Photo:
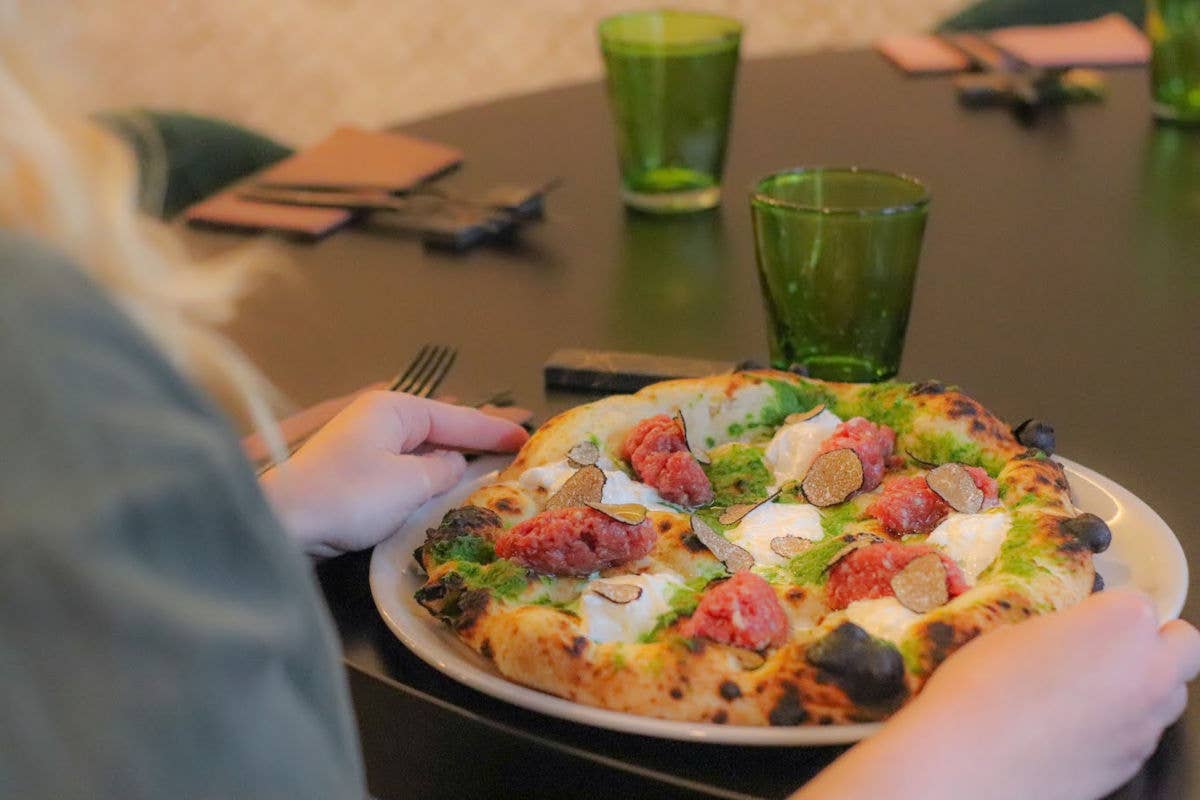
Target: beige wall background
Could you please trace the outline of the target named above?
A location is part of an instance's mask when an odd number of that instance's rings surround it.
[[[341,122],[375,126],[417,118],[498,97],[594,78],[601,73],[594,32],[597,20],[617,11],[665,4],[624,0],[206,0],[26,0],[6,23],[64,69],[71,101],[81,110],[130,105],[176,108],[231,118],[298,145],[313,141]],[[966,4],[966,0],[695,0],[667,5],[723,12],[745,21],[744,54],[749,57],[830,48],[861,47],[885,33],[922,30]]]

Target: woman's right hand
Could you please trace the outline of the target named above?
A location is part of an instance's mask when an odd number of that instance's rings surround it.
[[[1134,592],[1115,590],[1099,593],[1068,610],[990,632],[962,648],[939,668],[919,695],[875,736],[849,751],[795,796],[807,800],[891,797],[950,798],[1096,798],[1116,788],[1131,778],[1154,750],[1165,727],[1179,717],[1187,702],[1186,684],[1200,671],[1200,633],[1189,623],[1177,619],[1159,628],[1150,598]]]

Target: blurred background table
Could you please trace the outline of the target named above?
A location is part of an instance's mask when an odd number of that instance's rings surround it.
[[[1021,125],[1005,110],[969,111],[957,106],[949,79],[905,79],[874,54],[858,52],[746,61],[741,67],[722,208],[705,214],[662,219],[626,212],[618,200],[616,159],[603,86],[592,83],[489,103],[408,125],[404,130],[461,146],[469,159],[461,177],[473,183],[563,176],[565,184],[550,197],[548,218],[512,245],[456,255],[425,251],[418,243],[375,231],[345,231],[315,245],[286,245],[292,279],[273,283],[250,299],[232,332],[294,402],[308,404],[387,376],[427,340],[457,345],[462,354],[443,390],[471,399],[507,387],[540,418],[591,398],[543,390],[540,366],[552,349],[571,345],[732,359],[765,358],[765,341],[746,197],[752,179],[785,166],[861,164],[910,173],[926,181],[933,199],[901,378],[939,377],[960,384],[1007,420],[1042,417],[1058,426],[1060,452],[1122,483],[1152,505],[1175,530],[1190,558],[1200,550],[1200,494],[1193,485],[1200,432],[1195,405],[1200,396],[1200,132],[1155,126],[1150,119],[1144,70],[1112,71],[1107,102],[1048,111],[1032,125]],[[762,749],[691,745],[596,730],[526,712],[460,686],[416,659],[387,631],[370,598],[366,575],[369,553],[329,561],[318,570],[342,637],[372,790],[378,796],[601,797],[623,796],[782,797],[837,755],[837,749]],[[1200,707],[1193,704],[1143,771],[1117,797],[1200,798]],[[237,235],[189,231],[186,238],[198,253],[239,244]],[[1183,614],[1200,620],[1194,590]]]

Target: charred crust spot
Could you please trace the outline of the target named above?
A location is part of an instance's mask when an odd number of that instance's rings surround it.
[[[973,418],[979,415],[979,410],[978,405],[974,401],[964,397],[960,397],[953,400],[948,404],[947,415],[951,418],[955,419],[962,418]]]
[[[489,660],[494,659],[494,652],[491,644],[490,639],[484,639],[480,646],[480,654]]]
[[[1094,574],[1093,584],[1091,590],[1093,594],[1104,590],[1105,584],[1103,577],[1097,570]]]
[[[892,708],[898,706],[907,695],[903,658],[894,646],[872,638],[864,629],[847,621],[810,646],[805,654],[806,660],[817,668],[817,682],[832,683],[842,690],[851,701],[861,705]]]
[[[490,538],[487,534],[502,528],[502,519],[490,509],[469,505],[448,510],[438,527],[426,530],[426,543],[452,540],[463,536],[472,535]]]
[[[453,625],[457,631],[464,632],[470,629],[483,615],[490,601],[490,593],[485,589],[473,589],[462,592],[457,601],[459,613]]]
[[[765,691],[766,687],[766,683],[760,683],[755,686],[755,693],[760,695]]]
[[[1024,421],[1012,429],[1012,434],[1019,443],[1029,448],[1051,454],[1056,450],[1056,437],[1054,427],[1043,421],[1031,418]]]
[[[1062,520],[1059,524],[1062,533],[1078,544],[1078,549],[1086,548],[1093,553],[1102,553],[1110,546],[1112,538],[1111,531],[1103,519],[1092,513],[1084,513],[1075,517]],[[1063,549],[1067,550],[1067,545],[1063,545]]]
[[[933,648],[934,661],[940,662],[949,656],[955,642],[955,630],[952,625],[939,621],[933,621],[925,629]]]
[[[1012,605],[1008,600],[1004,599],[999,599],[996,604],[1002,609],[1007,610],[1011,609]]]
[[[1052,486],[1052,481],[1044,473],[1038,472],[1034,477],[1035,482],[1041,486]]]
[[[718,688],[718,692],[723,699],[727,701],[731,701],[741,697],[742,693],[739,686],[732,681],[727,680],[722,682]]]
[[[565,651],[572,657],[578,657],[582,655],[586,648],[588,643],[587,637],[581,636],[575,636],[572,640],[569,646],[564,646]]]
[[[694,553],[708,550],[707,548],[701,540],[693,533],[690,533],[685,536],[681,540],[684,547],[689,551]]]
[[[946,392],[947,388],[946,385],[939,381],[929,380],[916,383],[910,388],[909,393],[912,396],[929,395],[940,395]]]
[[[721,709],[713,714],[711,721],[716,724],[725,724],[728,720],[728,715],[727,710]]]
[[[680,687],[672,687],[669,692],[670,697],[674,699],[678,700],[682,698],[684,693]]]
[[[773,726],[793,726],[802,724],[808,717],[808,713],[804,708],[796,685],[790,682],[784,684],[782,691],[768,715],[769,722]]]
[[[831,715],[825,714],[821,714],[817,719],[817,725],[830,725],[834,723],[834,719]]]
[[[986,431],[988,426],[980,419],[976,418],[971,423],[970,427],[973,432],[978,433],[982,433]]]
[[[657,528],[660,533],[664,534],[670,531],[672,527],[672,522],[668,519],[660,519],[657,524]]]
[[[853,534],[843,534],[841,537],[842,541],[846,543],[851,543],[855,542],[857,537]]]
[[[518,505],[510,498],[506,497],[503,497],[496,500],[492,503],[492,508],[497,511],[505,513],[516,513],[519,509]]]
[[[790,587],[785,593],[785,598],[796,603],[802,601],[806,598],[807,594],[805,589],[801,587]]]
[[[442,581],[426,585],[417,590],[414,598],[423,605],[429,602],[440,600],[446,596],[447,590],[447,585]]]

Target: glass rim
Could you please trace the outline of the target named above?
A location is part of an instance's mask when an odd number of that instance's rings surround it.
[[[765,176],[754,182],[750,195],[751,206],[759,205],[830,216],[885,216],[910,212],[925,208],[931,200],[931,195],[927,187],[918,179],[908,174],[872,168],[853,166],[817,166],[786,169]],[[819,173],[840,173],[887,178],[917,189],[920,194],[916,199],[906,202],[883,205],[872,208],[857,208],[830,206],[784,200],[766,194],[763,187],[767,182],[790,175],[812,175]]]
[[[602,44],[635,45],[666,49],[687,48],[699,46],[711,46],[739,41],[744,31],[744,24],[736,18],[714,13],[679,9],[661,8],[625,11],[602,18],[597,25],[597,32]],[[608,30],[617,21],[654,17],[656,16],[670,16],[722,23],[726,28],[710,35],[679,42],[650,42],[617,35]]]

